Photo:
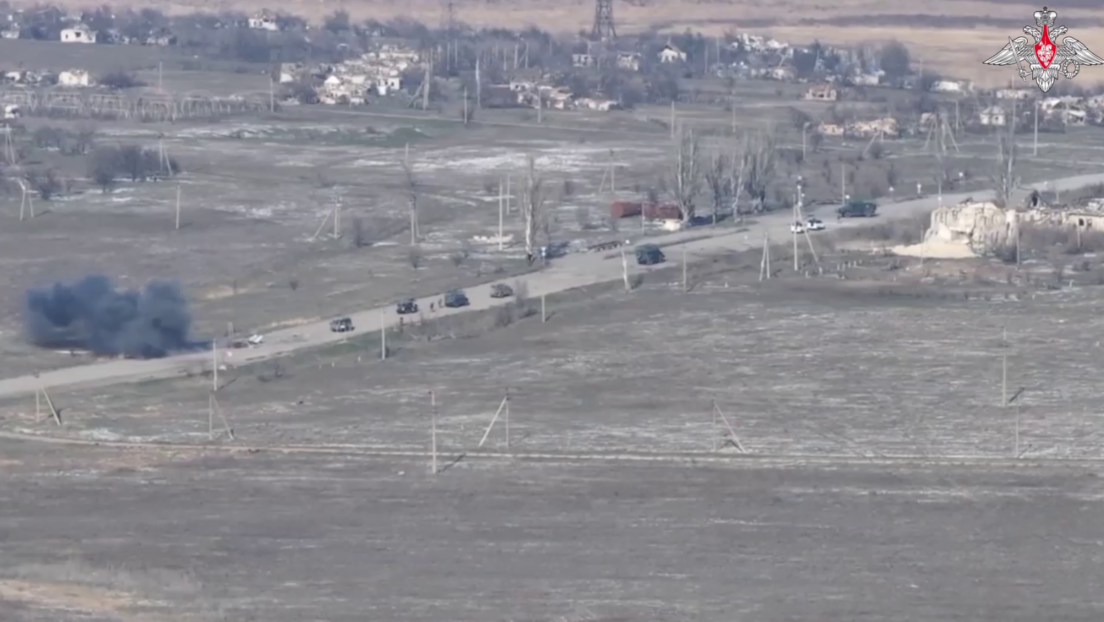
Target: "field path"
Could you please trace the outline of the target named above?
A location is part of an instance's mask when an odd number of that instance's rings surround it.
[[[169,378],[199,373],[210,369],[212,352],[201,352],[148,360],[113,360],[0,380],[0,398],[33,393],[39,388],[97,386]],[[646,241],[665,246],[668,261],[659,268],[679,265],[684,248],[688,264],[699,258],[723,252],[743,251],[760,246],[765,232],[777,241],[789,237],[789,214],[769,214],[745,231],[702,228],[650,238]],[[499,281],[503,283],[524,283],[530,297],[539,297],[582,287],[622,280],[622,269],[619,251],[577,254],[554,260],[545,270]],[[343,341],[349,334],[331,332],[327,320],[270,332],[264,344],[250,349],[219,352],[220,364],[235,365],[257,362],[305,349]],[[883,205],[875,220],[853,219],[840,226],[863,226],[891,218],[900,218],[939,206],[936,196]],[[350,315],[358,333],[398,325],[400,317],[392,306],[361,311]],[[491,283],[467,290],[470,306],[459,309],[440,309],[433,313],[432,318],[490,309],[510,301],[490,298]],[[1059,179],[1051,183],[1060,190],[1068,190],[1091,184],[1104,183],[1104,173]],[[954,204],[970,196],[979,199],[990,198],[991,191],[943,196],[943,204]],[[441,299],[441,294],[417,300],[419,305],[428,316],[429,305]],[[630,261],[629,275],[652,270]],[[1044,185],[1040,183],[1031,187],[1042,190]]]

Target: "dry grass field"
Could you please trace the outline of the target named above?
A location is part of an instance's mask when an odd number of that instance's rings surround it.
[[[986,85],[1000,85],[1015,77],[1013,72],[982,65],[982,61],[1000,49],[1027,24],[1033,24],[1032,13],[1042,7],[1025,0],[1010,3],[972,0],[951,2],[931,0],[911,1],[848,0],[836,3],[802,0],[764,4],[740,0],[709,3],[680,0],[655,0],[651,2],[615,3],[615,15],[620,33],[654,30],[680,32],[688,28],[716,37],[728,31],[762,32],[799,44],[816,40],[836,44],[876,43],[895,38],[907,44],[914,53],[914,59],[945,75],[971,79]],[[573,33],[591,28],[594,10],[592,2],[579,0],[567,3],[539,3],[516,0],[511,2],[466,0],[454,3],[457,19],[477,27],[524,28],[533,25],[556,32]],[[325,15],[339,9],[348,11],[353,19],[414,19],[433,26],[441,20],[444,5],[436,0],[399,3],[363,0],[320,3],[295,0],[281,4],[279,9],[320,23]],[[1061,22],[1071,27],[1071,33],[1093,49],[1104,49],[1104,15],[1092,0],[1079,0],[1057,7]],[[133,0],[124,4],[137,8],[148,6],[171,12],[232,10],[251,11],[276,7],[264,0],[146,2]],[[1082,84],[1104,81],[1104,74],[1090,68],[1078,78]],[[14,4],[33,4],[28,0],[17,0]],[[61,3],[80,7],[79,2]]]
[[[876,464],[843,466],[698,466],[655,463],[570,465],[518,463],[478,467],[461,464],[434,478],[427,477],[424,462],[366,460],[355,456],[134,452],[78,447],[26,446],[0,440],[5,476],[0,482],[0,523],[10,536],[0,540],[0,618],[13,622],[272,622],[389,620],[698,622],[800,620],[904,622],[919,619],[1026,622],[1045,618],[1089,622],[1100,619],[1092,571],[1101,563],[1099,513],[1104,496],[1097,468],[913,467]]]

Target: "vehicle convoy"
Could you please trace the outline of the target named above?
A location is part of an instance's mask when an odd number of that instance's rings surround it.
[[[465,293],[461,290],[456,289],[447,292],[444,298],[444,303],[446,307],[453,308],[457,308],[467,306],[469,305],[469,301]]]
[[[665,256],[659,247],[654,244],[644,244],[636,247],[635,252],[638,265],[653,265],[665,262]]]
[[[405,299],[396,304],[396,312],[401,315],[417,313],[419,308],[415,300],[411,298],[412,299]]]
[[[354,330],[354,326],[350,317],[344,317],[331,320],[329,325],[332,332],[342,333],[345,332],[350,332]]]
[[[841,206],[837,211],[839,218],[858,217],[873,217],[876,215],[877,205],[869,201],[849,201]]]
[[[508,285],[499,283],[492,286],[490,296],[496,299],[506,298],[514,295],[513,289]]]

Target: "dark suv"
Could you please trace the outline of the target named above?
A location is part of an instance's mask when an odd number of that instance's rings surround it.
[[[330,325],[330,331],[340,333],[353,331],[354,327],[351,318],[345,317],[331,320]]]
[[[453,308],[463,307],[469,305],[469,301],[465,293],[461,290],[450,290],[445,296],[444,303],[446,307]]]
[[[635,252],[638,264],[641,265],[653,265],[665,262],[665,256],[659,247],[653,244],[645,244],[636,247]]]
[[[867,201],[849,201],[840,207],[837,211],[839,218],[858,217],[871,217],[875,216],[877,207],[875,203]]]
[[[401,315],[417,313],[419,309],[418,305],[414,299],[406,299],[398,302],[396,309],[397,313]]]

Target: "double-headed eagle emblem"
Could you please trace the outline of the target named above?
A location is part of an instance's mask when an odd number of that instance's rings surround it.
[[[1009,44],[983,63],[991,65],[1017,65],[1021,79],[1026,81],[1029,75],[1044,93],[1050,90],[1060,73],[1070,80],[1079,73],[1081,65],[1103,65],[1104,60],[1092,52],[1080,41],[1070,36],[1064,36],[1061,46],[1051,39],[1065,34],[1069,30],[1064,26],[1054,26],[1058,14],[1045,7],[1033,15],[1038,27],[1025,26],[1023,31],[1037,41],[1033,46],[1027,37],[1009,38]],[[1025,63],[1029,70],[1022,67]]]

